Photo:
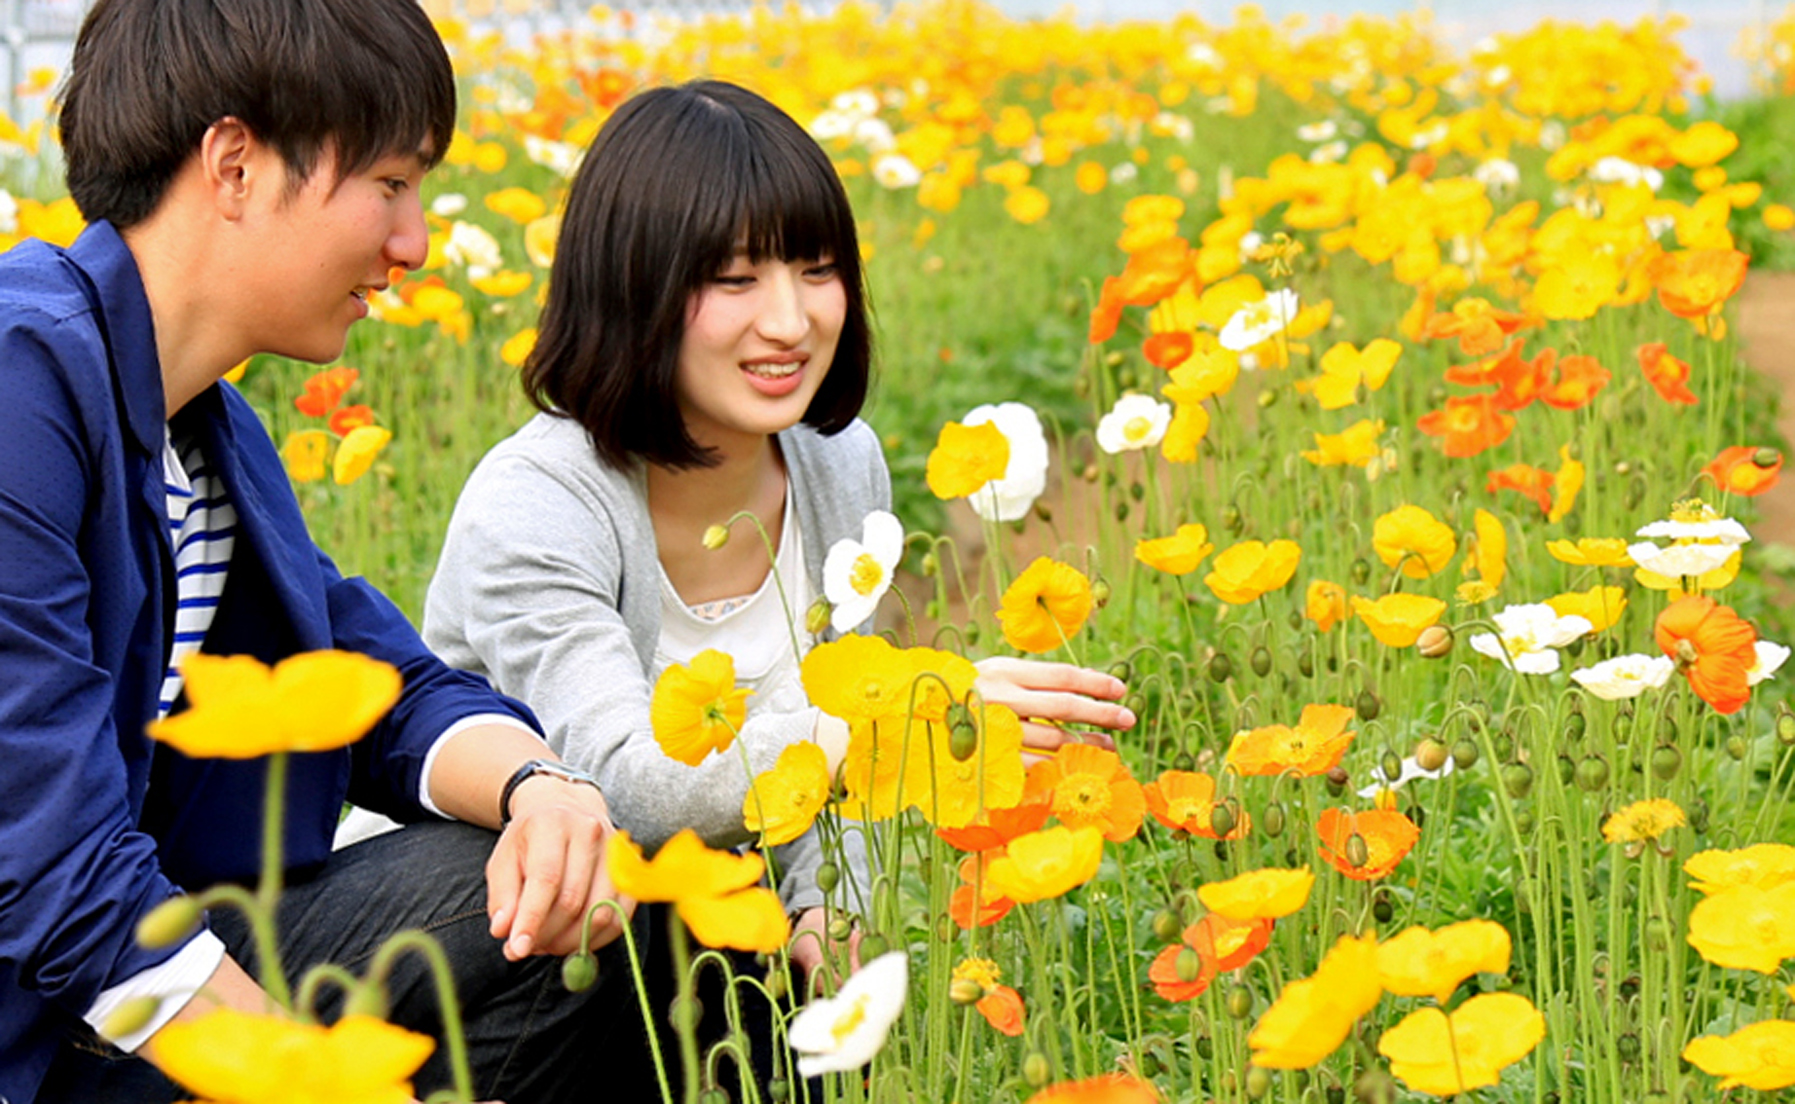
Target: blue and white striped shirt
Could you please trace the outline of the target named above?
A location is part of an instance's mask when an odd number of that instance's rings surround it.
[[[177,608],[172,647],[160,695],[158,716],[166,716],[180,695],[184,683],[178,668],[185,657],[199,649],[216,614],[234,545],[238,517],[223,486],[194,440],[165,438],[164,466],[168,516],[177,578]]]

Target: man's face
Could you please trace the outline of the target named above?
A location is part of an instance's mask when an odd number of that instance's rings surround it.
[[[367,294],[387,286],[391,268],[417,269],[426,258],[429,239],[418,190],[428,161],[424,151],[387,154],[362,171],[338,179],[334,153],[327,151],[306,180],[260,198],[252,236],[252,318],[244,320],[254,349],[323,364],[342,355],[349,326],[368,314]]]

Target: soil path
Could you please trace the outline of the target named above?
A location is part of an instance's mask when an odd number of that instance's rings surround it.
[[[1750,276],[1740,295],[1737,319],[1739,337],[1747,364],[1779,385],[1783,397],[1778,426],[1785,441],[1795,442],[1795,273],[1757,272]],[[1753,528],[1754,540],[1795,546],[1795,480],[1788,471],[1777,486],[1757,499],[1761,517]]]

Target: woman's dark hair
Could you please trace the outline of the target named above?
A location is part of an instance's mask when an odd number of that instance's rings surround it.
[[[870,376],[871,340],[855,224],[845,191],[827,155],[797,123],[766,99],[733,84],[703,81],[642,92],[622,105],[604,125],[574,179],[563,218],[536,345],[522,372],[527,393],[539,408],[574,418],[587,429],[602,460],[619,469],[638,459],[673,469],[711,465],[716,459],[688,435],[676,398],[675,373],[690,300],[745,247],[751,261],[832,259],[846,291],[846,317],[830,368],[802,421],[827,435],[851,425],[865,400]]]
[[[215,122],[233,116],[280,155],[296,182],[309,178],[327,148],[335,153],[338,182],[394,152],[411,153],[429,141],[432,163],[445,155],[454,131],[456,96],[452,69],[441,40],[415,0],[98,0],[83,21],[61,96],[60,127],[69,190],[84,217],[128,228],[152,215],[169,184]]]

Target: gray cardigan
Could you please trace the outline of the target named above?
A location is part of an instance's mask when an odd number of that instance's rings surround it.
[[[645,468],[620,471],[600,462],[585,430],[571,419],[541,413],[484,457],[460,494],[426,601],[423,638],[449,665],[484,675],[500,691],[524,700],[535,710],[554,749],[566,760],[593,773],[604,788],[617,824],[648,848],[658,847],[682,828],[691,827],[711,846],[734,846],[750,841],[741,812],[749,786],[739,754],[714,755],[694,769],[663,754],[650,724],[651,675],[661,624],[658,550],[647,504]],[[890,507],[889,478],[877,437],[859,421],[830,438],[801,425],[780,435],[814,593],[822,594],[821,571],[829,548],[842,537],[860,538],[866,513]],[[785,746],[811,737],[818,711],[810,707],[795,713],[752,715],[740,735],[755,773],[770,769]],[[824,854],[815,828],[774,853],[783,873],[779,895],[790,912],[822,904],[814,873]]]

